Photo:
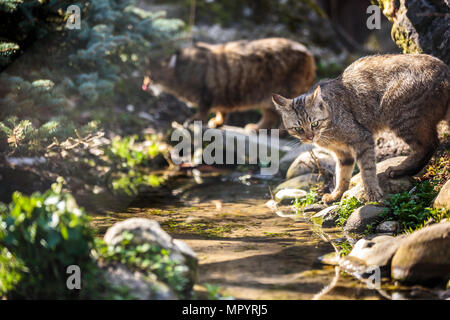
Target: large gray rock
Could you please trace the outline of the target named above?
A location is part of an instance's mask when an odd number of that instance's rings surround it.
[[[350,233],[365,233],[367,226],[379,220],[380,219],[380,215],[384,210],[386,208],[369,204],[361,207],[353,211],[353,212],[348,219],[343,228],[345,232]]]
[[[351,252],[340,260],[339,265],[346,271],[351,274],[355,273],[364,274],[373,267],[379,267],[380,271],[386,274],[390,271],[390,265],[393,257],[396,251],[406,238],[406,236],[400,236],[396,237],[388,236],[379,236],[370,240],[362,239],[355,244]]]
[[[448,16],[450,13],[449,0],[376,0],[376,2],[381,8],[383,13],[393,24],[391,32],[391,36],[398,46],[402,49],[404,53],[428,53],[439,58],[449,65],[450,61],[450,24]]]
[[[287,171],[292,164],[299,155],[309,151],[309,150],[313,150],[314,146],[310,144],[301,144],[298,141],[299,145],[292,148],[292,149],[282,156],[279,162],[279,169],[282,174],[285,175]]]
[[[402,162],[408,157],[404,156],[399,156],[397,157],[393,157],[377,163],[376,166],[376,170],[377,174],[380,174],[385,172],[389,167],[398,165]],[[353,187],[357,185],[362,183],[361,173],[357,174],[351,178],[350,183],[350,187]]]
[[[322,149],[316,148],[311,151],[308,151],[301,153],[290,166],[286,174],[286,178],[289,179],[302,175],[310,173],[318,173],[319,171],[315,161],[310,153],[312,152],[317,159],[320,166],[331,174],[334,174],[335,166],[335,162],[332,156],[328,153]]]
[[[286,189],[302,189],[308,191],[309,191],[311,187],[316,185],[320,182],[323,181],[323,178],[317,174],[313,174],[309,173],[311,174],[305,174],[285,181],[276,187],[274,191],[275,193],[281,190]]]
[[[110,228],[107,231],[104,237],[105,243],[109,245],[117,245],[122,241],[124,232],[132,233],[133,237],[129,244],[138,245],[147,243],[151,245],[157,245],[170,251],[170,258],[186,266],[187,268],[186,276],[189,281],[189,288],[192,288],[197,278],[198,268],[198,260],[195,254],[190,247],[180,240],[175,240],[161,228],[158,222],[143,218],[130,218],[115,224]]]
[[[414,185],[414,179],[407,176],[393,179],[391,178],[387,178],[384,174],[387,168],[397,165],[403,161],[406,157],[401,156],[384,160],[376,165],[379,182],[379,184],[383,192],[385,197],[389,194],[402,193],[400,192],[409,191]],[[350,182],[350,189],[346,191],[343,195],[343,199],[354,197],[361,201],[367,201],[368,199],[365,191],[363,186],[361,174],[359,173],[353,177]]]
[[[426,284],[436,282],[446,283],[450,278],[450,222],[436,224],[426,227],[411,234],[401,245],[396,252],[392,260],[391,273],[392,278],[401,281],[412,283],[422,283]]]
[[[441,189],[433,203],[433,207],[436,208],[441,208],[450,209],[450,180],[448,180]]]
[[[125,266],[121,264],[114,265],[109,265],[103,268],[105,271],[104,275],[105,279],[109,284],[111,286],[122,293],[125,291],[128,298],[138,300],[177,300],[177,297],[171,289],[165,284],[157,280],[156,276],[152,277],[145,276],[139,272],[133,272]]]

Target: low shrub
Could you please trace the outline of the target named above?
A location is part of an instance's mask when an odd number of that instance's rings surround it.
[[[436,222],[438,222],[444,218],[450,218],[450,210],[446,209],[435,209],[430,207],[433,199],[434,199],[438,192],[430,181],[425,180],[416,184],[415,188],[410,192],[404,192],[390,195],[384,203],[387,207],[380,217],[385,220],[394,220],[399,221],[403,230],[410,232],[422,228],[428,220],[432,219]]]
[[[0,293],[8,298],[32,299],[65,298],[81,298],[91,295],[97,284],[95,280],[97,270],[95,262],[90,258],[90,252],[94,247],[93,233],[90,227],[88,218],[82,209],[77,206],[73,197],[69,194],[61,192],[62,182],[52,185],[52,189],[44,193],[34,193],[28,196],[15,192],[9,205],[3,205],[0,211],[0,270],[5,271],[0,273]],[[77,265],[81,268],[82,284],[83,290],[68,290],[66,283],[68,275],[66,271],[69,265]]]

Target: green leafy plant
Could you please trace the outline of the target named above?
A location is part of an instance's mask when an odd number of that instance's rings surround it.
[[[339,226],[343,226],[347,220],[353,212],[355,210],[363,205],[363,203],[354,197],[349,198],[341,200],[341,202],[337,205],[339,205],[337,210],[338,216],[336,223]]]
[[[111,145],[106,147],[106,153],[111,169],[110,173],[112,190],[118,192],[123,192],[129,195],[133,195],[138,193],[139,187],[143,186],[158,187],[164,180],[162,177],[149,173],[148,169],[151,160],[159,154],[159,146],[154,137],[148,137],[144,142],[138,143],[136,142],[138,135],[121,138],[117,136],[112,139]]]
[[[185,275],[187,267],[174,260],[170,255],[170,251],[155,245],[151,245],[147,243],[139,245],[133,245],[131,241],[134,236],[127,232],[123,232],[121,243],[114,245],[107,245],[102,241],[97,241],[97,248],[99,257],[107,263],[118,262],[123,264],[133,270],[137,270],[141,272],[146,276],[151,277],[155,274],[160,281],[167,283],[176,293],[182,297],[186,289],[187,281]]]
[[[89,226],[89,219],[82,209],[77,206],[74,199],[71,195],[61,191],[62,181],[52,186],[52,189],[43,194],[35,193],[30,196],[26,196],[17,192],[13,194],[12,201],[8,206],[3,205],[0,214],[0,270],[7,270],[0,277],[0,289],[7,297],[16,298],[81,298],[91,293],[92,287],[96,286],[96,266],[89,253],[94,247],[93,234]],[[69,265],[78,265],[82,270],[82,285],[84,290],[68,290],[66,286],[67,275],[66,270]]]
[[[300,199],[298,198],[296,198],[293,204],[293,207],[298,211],[296,212],[301,212],[303,208],[309,205],[311,205],[315,203],[317,201],[318,197],[317,189],[315,188],[311,188],[311,189],[306,195],[306,196]]]
[[[394,220],[399,221],[403,230],[412,232],[413,231],[419,229],[431,218],[438,222],[444,218],[450,218],[450,210],[446,209],[434,209],[430,207],[432,200],[434,199],[438,192],[430,181],[424,181],[416,184],[416,185],[412,192],[404,192],[390,195],[385,202],[386,208],[380,217],[386,220]]]
[[[216,285],[208,283],[205,283],[204,286],[207,292],[207,299],[210,300],[231,300],[234,298],[231,296],[223,296],[220,292],[220,287]]]
[[[339,253],[341,257],[348,255],[351,252],[352,248],[351,244],[346,240],[344,241],[335,243],[338,248],[340,248],[340,252]]]

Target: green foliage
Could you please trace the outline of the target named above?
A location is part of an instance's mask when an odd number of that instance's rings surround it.
[[[261,0],[257,1],[251,0],[229,1],[196,0],[196,19],[198,23],[219,24],[226,26],[245,21],[250,21],[256,23],[272,22],[285,24],[295,32],[312,12],[322,17],[323,13],[319,6],[312,0],[291,0],[283,1]],[[174,2],[181,5],[182,13],[184,16],[184,20],[188,21],[192,2],[191,0],[157,0],[161,3]]]
[[[338,216],[336,223],[339,226],[343,226],[344,224],[353,212],[355,210],[363,205],[364,204],[354,197],[352,197],[347,199],[341,200],[341,201],[337,210]]]
[[[450,218],[450,210],[446,209],[434,209],[430,207],[432,201],[438,192],[430,181],[424,181],[417,184],[413,192],[410,193],[406,192],[390,195],[385,202],[387,207],[384,211],[381,216],[384,220],[394,220],[399,221],[403,229],[407,231],[412,231],[422,228],[425,222],[432,218],[437,222],[444,218]]]
[[[307,194],[306,196],[300,199],[298,198],[296,198],[293,204],[293,207],[298,211],[296,212],[301,212],[303,208],[309,205],[311,205],[315,203],[317,201],[318,197],[317,189],[315,188],[311,188],[311,189]]]
[[[102,241],[98,241],[97,245],[99,257],[108,263],[115,262],[121,263],[129,267],[130,269],[139,271],[148,277],[152,277],[153,274],[157,276],[159,280],[168,284],[178,295],[182,296],[187,284],[187,279],[185,275],[187,267],[172,259],[170,255],[170,251],[162,248],[156,245],[151,245],[147,243],[139,245],[133,245],[131,241],[134,236],[126,231],[122,235],[122,241],[116,245],[107,245]]]
[[[0,292],[10,298],[41,298],[81,298],[86,294],[91,293],[91,287],[96,285],[95,278],[96,266],[90,257],[90,251],[94,246],[93,235],[89,225],[89,221],[83,210],[76,205],[74,198],[70,195],[61,191],[62,185],[61,181],[44,194],[36,193],[28,197],[17,192],[13,194],[12,202],[7,206],[3,206],[0,213],[0,270],[7,270],[0,277]],[[82,285],[84,290],[68,290],[66,286],[67,275],[66,270],[69,265],[78,265],[82,270]]]
[[[183,21],[172,19],[165,19],[162,12],[153,13],[137,8],[135,0],[105,0],[76,2],[62,1],[35,1],[19,2],[0,0],[0,69],[8,64],[19,54],[23,53],[20,49],[30,49],[21,58],[21,62],[0,76],[0,121],[16,116],[17,123],[24,121],[32,121],[33,127],[39,128],[48,122],[61,122],[57,130],[65,131],[62,139],[74,134],[73,128],[79,128],[91,120],[100,120],[101,127],[110,128],[122,124],[122,118],[135,125],[138,121],[127,119],[131,117],[125,110],[119,116],[112,112],[113,105],[147,104],[149,97],[140,90],[140,82],[147,67],[149,57],[171,46],[163,44],[183,33]],[[78,5],[81,9],[81,30],[65,29],[66,9],[69,4]],[[25,156],[39,152],[53,140],[52,134],[47,135],[43,132],[42,140],[28,151],[23,143],[23,148],[15,151]],[[0,151],[11,153],[11,144],[5,143],[5,134],[0,134]],[[39,45],[35,41],[39,39]]]
[[[130,298],[127,291],[105,284],[97,262],[97,258],[106,263],[120,262],[134,270],[142,271],[146,277],[156,277],[167,284],[181,296],[186,289],[187,281],[185,274],[188,268],[173,259],[169,251],[149,244],[131,245],[132,234],[124,233],[122,243],[115,246],[106,245],[103,241],[93,237],[93,230],[89,225],[89,220],[83,209],[78,207],[71,195],[62,191],[62,179],[44,194],[35,193],[29,197],[16,192],[9,206],[1,203],[0,212],[0,297],[11,299],[89,299],[107,298],[124,299]],[[71,265],[78,265],[81,270],[81,290],[68,290],[66,285],[67,277],[66,269]]]
[[[230,296],[224,296],[220,294],[220,287],[216,285],[208,283],[205,283],[204,286],[207,292],[207,299],[210,300],[231,300],[234,298]]]
[[[111,183],[113,191],[124,192],[129,195],[137,194],[140,186],[158,187],[164,179],[154,174],[149,174],[145,168],[149,167],[151,160],[159,154],[159,146],[156,141],[156,137],[152,136],[146,137],[145,141],[140,143],[136,143],[137,135],[127,137],[114,137],[110,146],[107,147],[106,154],[109,160],[113,172],[111,173],[112,179]]]
[[[73,123],[63,118],[56,118],[50,121],[44,123],[36,129],[30,120],[21,120],[19,121],[17,117],[13,116],[0,123],[0,140],[2,139],[8,143],[8,154],[11,155],[21,154],[34,155],[42,154],[45,152],[45,148],[55,140],[64,140],[73,135],[76,131],[80,134],[84,135],[94,131],[97,127],[97,122],[91,122],[81,127],[77,130]]]
[[[150,142],[150,145],[138,146],[135,142],[138,137],[137,135],[133,135],[135,136],[123,137],[116,136],[112,140],[111,146],[108,149],[107,153],[109,158],[113,161],[118,162],[121,167],[128,168],[132,168],[138,165],[145,165],[150,160],[159,154],[158,145],[156,141],[146,140]]]
[[[351,252],[352,248],[351,244],[346,240],[344,241],[335,243],[338,248],[340,248],[340,252],[339,253],[341,257],[348,255]]]

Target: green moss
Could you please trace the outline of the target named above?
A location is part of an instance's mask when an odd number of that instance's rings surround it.
[[[230,223],[222,225],[218,225],[213,222],[209,221],[203,220],[193,223],[180,222],[174,219],[169,219],[161,224],[170,232],[194,234],[209,238],[222,237],[227,234],[238,228],[242,228],[245,226],[238,224],[234,223]]]
[[[291,234],[287,232],[276,233],[270,232],[264,232],[265,235],[269,237],[278,237],[276,238],[283,237],[287,237],[291,236]]]

